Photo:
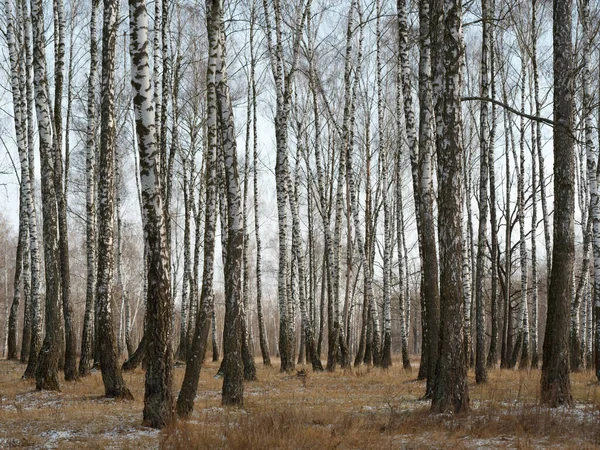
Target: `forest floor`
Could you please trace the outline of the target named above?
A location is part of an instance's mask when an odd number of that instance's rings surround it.
[[[400,360],[388,371],[364,367],[347,372],[315,373],[308,369],[306,378],[279,372],[276,359],[272,368],[264,368],[257,359],[258,381],[245,384],[244,408],[240,409],[222,408],[220,404],[221,379],[213,378],[219,366],[209,361],[203,368],[193,417],[160,432],[141,426],[144,376],[142,369],[124,375],[136,401],[123,402],[103,398],[103,385],[99,371],[76,383],[61,383],[62,392],[37,392],[33,383],[19,379],[25,367],[17,363],[0,360],[0,448],[113,449],[136,449],[155,448],[192,450],[224,448],[241,449],[415,449],[436,448],[447,449],[546,448],[583,449],[600,448],[600,386],[591,371],[572,374],[572,386],[576,407],[551,410],[538,405],[540,371],[491,371],[486,385],[475,385],[473,374],[469,374],[471,412],[457,416],[429,414],[429,401],[423,400],[424,382],[416,380],[417,370],[407,373],[402,370]],[[175,386],[180,386],[185,369],[179,366],[175,371]]]

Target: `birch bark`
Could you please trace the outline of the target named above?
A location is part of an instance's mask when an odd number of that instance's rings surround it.
[[[440,92],[444,107],[442,117],[437,117],[438,171],[439,186],[438,190],[439,210],[438,223],[440,247],[440,339],[436,380],[432,401],[432,411],[438,412],[452,411],[456,413],[469,409],[469,396],[466,375],[466,357],[463,344],[463,298],[461,277],[456,269],[461,264],[462,250],[461,230],[462,204],[462,179],[463,145],[461,139],[462,122],[460,97],[461,85],[460,69],[464,51],[462,43],[462,5],[460,0],[444,0],[443,10],[433,10],[433,17],[443,17],[444,43],[443,65],[445,69],[442,79],[440,72],[436,72],[437,84],[444,87]]]
[[[30,365],[37,357],[37,365],[35,369],[36,383],[36,390],[59,390],[58,369],[61,339],[60,313],[60,275],[59,252],[57,237],[58,229],[58,221],[56,207],[56,195],[54,183],[54,153],[49,91],[48,87],[46,65],[43,9],[41,0],[34,0],[31,4],[31,15],[33,35],[33,58],[35,101],[38,123],[42,180],[43,224],[43,236],[46,282],[46,295],[45,314],[46,330],[43,344],[38,355],[32,355],[33,344],[30,351]]]
[[[130,31],[130,51],[132,63],[132,74],[131,81],[134,93],[134,106],[140,166],[140,178],[143,204],[142,215],[145,243],[148,253],[148,274],[147,305],[145,329],[147,369],[146,373],[143,418],[146,425],[156,428],[161,428],[167,425],[173,420],[174,408],[172,388],[173,376],[173,353],[171,335],[172,307],[170,283],[170,264],[169,247],[167,241],[161,181],[163,167],[160,163],[155,112],[152,104],[153,92],[148,62],[148,17],[144,0],[129,0]]]
[[[572,31],[572,0],[561,1],[555,0],[553,4],[553,34],[554,54],[553,58],[554,84],[554,120],[556,124],[553,131],[554,153],[554,189],[555,207],[551,282],[548,294],[547,331],[543,346],[543,360],[541,382],[541,402],[553,407],[573,404],[569,374],[568,347],[569,319],[569,308],[572,295],[572,283],[574,259],[574,143],[572,131],[573,127],[573,95],[574,85]]]

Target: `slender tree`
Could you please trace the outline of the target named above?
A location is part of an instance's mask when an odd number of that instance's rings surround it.
[[[256,0],[252,1],[249,36],[250,60],[250,82],[252,94],[252,111],[253,177],[254,213],[256,252],[256,292],[257,314],[259,333],[259,339],[262,358],[264,366],[271,366],[269,349],[263,313],[262,290],[262,245],[260,233],[259,208],[258,169],[258,144],[257,121],[257,87],[255,74],[256,68],[256,60],[254,44],[254,40],[256,21]]]
[[[66,381],[75,381],[78,377],[76,356],[76,337],[74,329],[73,310],[70,297],[70,274],[67,211],[67,199],[65,187],[66,183],[63,164],[63,145],[62,104],[64,77],[65,55],[65,21],[63,0],[54,0],[54,20],[55,62],[54,73],[55,77],[54,110],[54,146],[55,170],[54,175],[55,191],[58,213],[60,272],[61,277],[60,282],[61,290],[62,310],[64,321],[64,372]]]
[[[404,231],[404,206],[402,188],[402,165],[407,152],[418,153],[418,145],[415,127],[415,115],[412,100],[411,74],[408,53],[408,25],[405,0],[397,0],[398,37],[397,73],[396,82],[396,122],[398,147],[395,158],[396,166],[396,189],[395,193],[397,209],[396,214],[396,221],[398,264],[398,293],[403,369],[411,370],[408,347],[408,338],[409,322],[405,304],[411,300],[405,293],[405,271],[408,272],[408,268],[404,263],[403,259],[407,256],[404,247],[405,240]],[[404,143],[408,128],[411,128],[411,147],[406,148]],[[418,241],[422,241],[418,231]]]
[[[225,60],[226,47],[223,19],[223,0],[207,0],[207,26],[209,46],[209,56],[207,85],[215,84],[216,105],[223,156],[226,186],[227,208],[227,252],[225,266],[225,303],[224,346],[222,405],[243,406],[243,368],[242,351],[244,335],[242,307],[241,276],[244,232],[243,227],[242,199],[238,172],[234,121]]]
[[[438,266],[438,252],[436,242],[433,183],[434,124],[434,104],[434,98],[432,74],[433,66],[431,57],[434,37],[430,30],[432,17],[428,0],[419,0],[419,41],[420,45],[419,68],[419,129],[418,152],[414,144],[411,148],[411,162],[413,178],[413,188],[417,213],[417,227],[422,268],[421,283],[422,321],[422,357],[418,375],[427,378],[426,396],[431,398],[435,384],[436,368],[438,355],[440,312],[440,300]],[[438,87],[436,86],[436,99]]]
[[[524,117],[522,115],[520,119],[519,162],[519,169],[517,185],[518,196],[517,199],[517,213],[519,224],[519,246],[521,278],[520,305],[519,330],[517,342],[514,350],[512,359],[516,362],[518,352],[520,349],[521,355],[519,364],[519,368],[526,369],[529,367],[529,324],[528,301],[528,255],[526,241],[525,218],[525,152],[525,135],[526,129]],[[525,94],[526,80],[526,60],[524,54],[522,58],[521,81],[522,85],[521,90],[521,111],[525,114],[526,98]]]
[[[271,69],[275,83],[276,97],[275,127],[276,135],[276,165],[275,169],[276,181],[279,235],[278,302],[280,317],[279,348],[281,359],[281,371],[290,371],[294,369],[292,325],[292,300],[288,295],[288,249],[287,240],[289,224],[286,205],[288,201],[288,196],[286,175],[288,144],[288,122],[291,109],[292,91],[293,82],[299,57],[301,40],[311,2],[310,0],[300,10],[300,15],[295,20],[291,50],[292,54],[291,59],[286,65],[284,55],[282,29],[284,24],[282,14],[282,8],[280,2],[273,2],[272,12],[267,1],[263,0],[263,5],[266,21],[267,43]],[[273,29],[271,16],[275,20],[275,42],[273,42]]]
[[[46,326],[44,340],[38,357],[33,355],[37,360],[37,365],[35,370],[36,384],[36,389],[59,390],[58,367],[60,354],[61,336],[60,303],[60,274],[59,251],[57,238],[58,232],[58,222],[56,206],[56,195],[54,183],[54,153],[49,92],[47,80],[44,27],[44,14],[41,0],[32,1],[31,12],[33,35],[33,57],[35,100],[37,113],[42,177],[43,233],[46,285],[45,322]],[[30,351],[30,364],[32,359],[31,350],[35,349],[32,344]]]
[[[207,144],[205,159],[205,195],[204,254],[202,284],[200,296],[200,305],[197,314],[193,336],[189,350],[184,378],[178,398],[176,407],[178,416],[186,418],[190,416],[193,410],[193,404],[196,396],[201,368],[204,360],[211,324],[214,320],[213,316],[214,308],[214,295],[213,288],[217,206],[217,116],[215,82],[207,84],[207,132],[206,136]],[[207,80],[213,75],[207,71]]]
[[[7,359],[17,359],[17,326],[19,306],[21,297],[21,281],[23,285],[23,297],[26,303],[30,294],[29,235],[29,219],[28,204],[30,197],[29,165],[28,163],[26,127],[26,107],[24,79],[21,77],[22,65],[20,61],[23,57],[18,50],[17,45],[23,39],[20,32],[21,26],[15,27],[15,19],[21,19],[20,15],[13,15],[12,4],[10,0],[5,0],[6,36],[9,52],[14,120],[16,139],[20,162],[19,232],[16,255],[13,295],[7,329]]]
[[[551,274],[552,266],[552,243],[550,227],[550,216],[547,203],[545,168],[544,159],[542,149],[542,141],[541,122],[536,120],[536,137],[538,152],[537,151],[539,171],[540,195],[544,232],[546,255],[546,269],[548,274]],[[532,32],[532,46],[531,53],[533,77],[534,77],[534,87],[535,109],[536,117],[541,117],[541,113],[542,105],[540,97],[539,74],[537,54],[538,29],[537,20],[537,16],[538,0],[532,1],[532,18],[531,22]],[[550,277],[548,277],[548,288],[550,283]]]
[[[86,252],[87,269],[85,309],[81,345],[81,353],[79,365],[79,376],[89,375],[91,367],[94,339],[94,321],[96,278],[96,263],[97,259],[96,248],[96,163],[96,98],[95,93],[96,89],[98,65],[97,17],[100,0],[94,0],[92,4],[90,24],[90,65],[87,90],[87,117],[86,140]]]
[[[152,105],[153,92],[148,62],[148,19],[145,0],[129,0],[132,72],[131,82],[134,92],[134,107],[140,166],[140,175],[143,206],[142,221],[144,229],[145,244],[148,251],[147,269],[148,279],[146,322],[146,358],[147,364],[145,382],[144,409],[143,414],[145,424],[160,429],[173,421],[174,407],[172,388],[173,376],[173,355],[171,335],[172,308],[169,270],[170,266],[162,195],[160,155],[156,133],[155,111]]]
[[[378,139],[381,177],[382,187],[382,198],[384,214],[383,271],[383,320],[384,324],[381,360],[381,364],[383,368],[389,368],[392,364],[391,349],[392,344],[391,337],[391,301],[390,297],[391,255],[392,251],[391,246],[391,232],[390,228],[391,214],[391,209],[388,200],[389,178],[388,173],[387,142],[385,142],[384,121],[383,88],[382,73],[381,50],[382,45],[381,20],[381,0],[376,0],[376,73],[377,95]]]
[[[42,337],[42,324],[40,290],[40,254],[37,227],[37,211],[33,191],[33,182],[35,174],[35,141],[34,108],[38,111],[35,96],[34,81],[35,77],[33,59],[32,30],[32,22],[26,0],[21,0],[19,4],[20,8],[20,14],[23,19],[25,55],[24,67],[21,78],[26,91],[27,131],[27,146],[30,184],[29,189],[29,201],[27,205],[29,217],[29,238],[31,265],[31,301],[26,303],[25,308],[21,357],[22,362],[27,361],[27,367],[22,378],[31,378],[34,374]]]
[[[127,399],[133,398],[123,379],[119,365],[111,304],[113,291],[114,247],[113,243],[114,227],[114,157],[116,138],[114,103],[115,90],[114,71],[117,28],[118,3],[114,0],[104,0],[104,16],[102,34],[101,111],[101,129],[98,176],[98,247],[96,297],[97,330],[96,330],[98,354],[106,396]]]
[[[476,304],[476,381],[482,383],[487,381],[487,375],[485,357],[485,337],[486,327],[485,320],[484,281],[484,263],[487,235],[488,193],[489,161],[488,153],[492,145],[489,140],[488,101],[482,101],[480,105],[480,150],[479,161],[480,165],[479,186],[479,200],[478,234],[475,300]],[[489,74],[488,70],[489,54],[489,7],[488,0],[482,0],[482,15],[483,21],[480,78],[480,95],[486,98],[489,94]]]
[[[490,219],[491,237],[491,249],[490,253],[491,265],[490,276],[491,274],[491,312],[490,316],[491,328],[490,343],[487,361],[487,366],[491,368],[496,366],[498,358],[499,316],[498,279],[498,267],[499,263],[498,258],[499,251],[496,200],[495,156],[494,152],[497,121],[496,107],[492,102],[491,109],[491,122],[489,136],[488,161],[489,183]],[[493,21],[487,21],[487,27],[489,39],[488,44],[490,56],[490,97],[493,101],[496,97],[495,64],[496,53],[494,43],[494,25]],[[494,17],[495,9],[495,0],[491,0],[487,17]]]

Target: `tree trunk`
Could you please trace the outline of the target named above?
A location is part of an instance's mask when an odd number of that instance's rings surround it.
[[[23,284],[23,297],[27,303],[30,294],[29,233],[29,219],[28,204],[30,193],[29,169],[27,149],[26,130],[27,119],[26,115],[25,82],[22,76],[22,57],[16,43],[22,40],[20,23],[15,31],[15,19],[21,21],[23,16],[17,12],[17,16],[13,17],[12,4],[9,0],[5,1],[6,36],[9,52],[14,119],[16,139],[19,154],[21,174],[20,181],[19,216],[19,231],[17,247],[13,288],[13,298],[10,310],[10,315],[5,318],[9,325],[5,328],[7,349],[7,359],[17,359],[17,343],[18,313],[21,296],[21,280]],[[7,306],[9,298],[4,298]],[[7,278],[4,285],[8,284]]]
[[[31,297],[24,320],[23,342],[21,356],[21,362],[29,361],[23,378],[31,378],[34,374],[41,343],[42,324],[40,290],[40,264],[39,245],[37,227],[37,214],[33,188],[35,176],[35,139],[34,110],[37,106],[35,99],[35,81],[32,45],[32,22],[26,0],[21,0],[19,4],[21,17],[23,17],[24,27],[25,62],[23,73],[26,94],[27,126],[27,144],[29,171],[29,200],[28,204],[29,224],[29,238],[31,265]]]
[[[527,293],[528,285],[528,273],[526,237],[525,224],[525,188],[524,184],[525,172],[525,121],[522,115],[520,120],[519,165],[519,170],[517,186],[518,196],[517,207],[520,235],[519,241],[520,259],[521,283],[520,301],[519,334],[518,340],[522,342],[521,351],[521,356],[519,364],[519,369],[528,369],[529,365],[529,328],[528,297]],[[521,111],[525,113],[525,97],[526,73],[525,58],[523,57],[521,73],[521,81],[522,85],[521,94]]]
[[[417,228],[421,227],[420,238],[422,276],[421,281],[423,340],[421,365],[425,359],[423,374],[419,369],[419,374],[427,378],[426,397],[430,398],[433,394],[436,378],[436,369],[438,357],[437,350],[439,343],[440,309],[440,296],[438,274],[438,253],[436,243],[433,184],[433,165],[434,101],[432,89],[432,70],[431,51],[433,47],[433,39],[430,32],[431,19],[430,6],[428,0],[419,0],[419,36],[420,46],[419,69],[419,132],[418,149],[413,145],[411,152],[413,183],[419,198],[414,200],[417,210]],[[437,104],[435,112],[437,118],[438,110]]]
[[[244,379],[247,381],[256,381],[256,369],[254,361],[253,347],[249,330],[251,321],[248,320],[249,292],[249,270],[248,263],[249,241],[250,236],[248,232],[248,214],[247,210],[248,196],[250,153],[250,133],[252,117],[252,90],[253,76],[248,78],[247,107],[244,165],[243,188],[242,218],[243,240],[242,271],[242,320],[243,341],[242,344],[242,355],[244,363]],[[252,35],[254,31],[252,28]]]
[[[548,210],[546,192],[546,182],[544,160],[542,149],[542,142],[541,121],[536,121],[536,141],[537,139],[539,173],[540,193],[544,231],[546,255],[546,261],[547,285],[549,288],[551,271],[552,255],[552,244],[550,232],[550,215]],[[542,106],[539,93],[539,81],[537,57],[537,34],[538,30],[537,23],[537,13],[536,13],[538,2],[532,2],[532,17],[531,26],[533,35],[532,38],[532,47],[531,52],[534,83],[535,112],[537,117],[541,117],[541,112]]]
[[[397,232],[399,284],[399,307],[401,338],[402,358],[404,370],[410,370],[411,366],[408,351],[408,332],[410,323],[405,306],[405,302],[410,301],[409,296],[405,295],[405,288],[409,288],[405,282],[405,272],[408,273],[408,268],[402,259],[407,257],[406,250],[403,254],[405,240],[404,235],[404,210],[402,188],[402,167],[405,151],[409,153],[410,161],[415,163],[414,169],[418,169],[418,153],[419,149],[415,126],[415,115],[412,100],[412,93],[411,72],[408,49],[408,24],[405,0],[397,0],[398,35],[398,49],[396,87],[397,91],[396,104],[396,120],[398,148],[396,159],[396,174]],[[413,194],[417,212],[417,230],[420,256],[422,254],[422,221],[418,212],[418,204],[419,193],[418,188]],[[423,67],[424,73],[419,76],[428,74],[429,62],[427,58],[427,67]],[[418,174],[413,180],[413,187],[418,187]],[[407,149],[404,145],[405,136],[410,138]],[[422,108],[426,107],[423,102]],[[421,63],[419,68],[421,72]],[[429,106],[431,106],[429,97]]]
[[[54,183],[54,153],[48,84],[47,83],[43,9],[41,0],[36,0],[32,5],[31,11],[33,35],[33,59],[35,98],[38,122],[42,180],[43,228],[46,283],[46,301],[45,310],[46,332],[35,370],[36,382],[36,390],[59,390],[58,367],[60,353],[61,335],[60,310],[60,276],[59,253],[57,238],[58,229],[58,221],[56,209],[56,195]],[[33,344],[30,351],[30,362],[37,356],[31,354],[34,349]]]
[[[487,233],[488,193],[489,160],[488,153],[493,145],[490,139],[488,116],[488,102],[482,101],[480,105],[480,151],[479,160],[480,164],[479,187],[479,194],[478,241],[477,248],[475,292],[476,312],[476,357],[475,370],[477,383],[487,382],[487,374],[485,358],[485,334],[486,330],[485,315],[484,282],[484,260],[486,251]],[[481,77],[480,96],[486,98],[489,94],[489,75],[488,71],[490,19],[488,0],[482,0],[483,31],[480,75]]]
[[[572,0],[561,1],[555,0],[553,4],[553,33],[554,55],[553,59],[554,81],[554,120],[556,124],[553,130],[554,154],[554,195],[556,207],[554,213],[552,269],[548,302],[546,333],[543,346],[543,360],[541,382],[541,402],[552,407],[573,404],[569,374],[568,345],[569,321],[569,308],[572,295],[572,283],[574,260],[574,144],[572,123],[574,106],[573,95],[574,84],[572,35],[571,30]]]
[[[187,418],[191,415],[197,391],[200,372],[205,356],[209,333],[211,329],[211,322],[214,326],[214,296],[213,289],[217,204],[217,114],[215,85],[207,83],[207,147],[205,159],[205,222],[203,239],[204,243],[204,255],[202,285],[200,297],[200,304],[187,360],[185,375],[177,401],[177,413],[179,417]],[[213,349],[215,344],[216,332],[213,338]],[[196,240],[201,239],[197,234]],[[208,73],[207,78],[212,75]]]
[[[181,312],[180,331],[179,348],[177,354],[177,358],[184,361],[187,360],[187,316],[189,309],[190,297],[194,294],[189,295],[190,290],[189,287],[191,275],[191,238],[190,217],[192,213],[191,208],[191,191],[188,180],[188,164],[184,156],[183,167],[183,185],[184,207],[184,240],[183,245],[184,261],[181,302]]]
[[[224,344],[222,403],[228,406],[243,406],[243,365],[242,352],[244,336],[241,276],[244,233],[242,215],[242,199],[237,164],[237,156],[233,113],[227,75],[225,56],[226,47],[223,19],[223,7],[222,0],[207,0],[207,26],[209,45],[208,79],[207,86],[214,85],[216,94],[215,102],[220,125],[220,132],[224,164],[227,198],[227,256],[225,264],[225,305]]]
[[[537,192],[538,188],[537,171],[537,163],[536,159],[537,153],[542,150],[537,148],[536,123],[531,122],[531,158],[532,156],[531,165],[532,203],[531,232],[531,264],[532,268],[531,281],[532,302],[531,345],[531,368],[537,369],[539,365],[538,334],[538,305],[539,301],[538,296],[537,239]],[[529,109],[533,110],[533,106]]]
[[[310,7],[311,0],[307,0],[306,4],[298,11],[302,11],[292,35],[292,55],[290,63],[285,66],[281,29],[282,25],[281,6],[279,2],[273,3],[273,13],[276,29],[276,47],[273,43],[270,9],[267,0],[262,0],[266,19],[266,28],[268,52],[270,59],[270,64],[276,88],[276,109],[275,118],[276,150],[276,165],[275,169],[277,198],[279,237],[278,302],[280,318],[279,345],[281,360],[281,371],[292,371],[296,365],[293,356],[292,328],[291,305],[292,300],[288,296],[288,253],[287,246],[288,222],[286,205],[290,194],[287,189],[286,174],[288,143],[288,120],[291,107],[291,91],[300,50],[301,39]]]
[[[392,365],[391,343],[391,303],[390,296],[391,256],[392,252],[391,245],[391,233],[390,229],[391,213],[387,195],[389,186],[388,173],[387,142],[385,142],[384,123],[383,87],[382,78],[381,47],[381,0],[376,0],[376,73],[377,95],[378,136],[382,191],[382,200],[384,212],[384,233],[383,256],[383,319],[384,325],[381,354],[381,365],[385,370]]]
[[[67,202],[63,172],[62,149],[62,104],[65,56],[64,30],[65,24],[63,0],[54,0],[55,65],[54,69],[55,79],[54,112],[54,143],[55,171],[54,176],[55,190],[58,212],[59,248],[61,283],[62,309],[64,320],[64,326],[65,362],[64,367],[65,381],[75,381],[78,377],[76,355],[76,337],[74,331],[73,314],[70,296],[70,276],[67,213]]]
[[[510,351],[513,349],[509,341],[511,341],[509,333],[511,316],[510,311],[510,302],[512,255],[511,237],[512,233],[512,229],[510,199],[511,188],[510,175],[510,135],[512,131],[509,133],[505,131],[505,180],[505,229],[504,278],[503,301],[504,305],[503,312],[503,320],[501,350],[501,361],[500,368],[509,368]],[[504,124],[505,130],[509,128],[508,112],[504,109]],[[502,83],[502,97],[506,103],[506,85],[504,77]]]
[[[443,77],[438,69],[435,73],[435,84],[444,87],[440,92],[444,107],[442,116],[437,118],[437,140],[439,193],[439,212],[438,221],[440,248],[440,338],[435,386],[432,401],[432,411],[438,413],[449,411],[456,413],[469,409],[469,396],[466,375],[466,357],[463,344],[463,303],[462,280],[455,269],[461,265],[462,253],[461,205],[463,148],[461,138],[462,124],[460,99],[461,89],[460,67],[463,54],[462,35],[462,6],[460,0],[445,0],[442,10],[438,9],[442,4],[432,7],[433,26],[443,24],[444,36],[443,64],[445,71]],[[438,59],[436,67],[441,63]]]
[[[132,72],[132,85],[135,93],[134,104],[140,161],[140,176],[142,191],[143,209],[142,220],[144,228],[145,244],[148,251],[148,284],[146,321],[146,355],[147,367],[145,385],[143,420],[146,425],[156,428],[161,428],[173,421],[174,407],[172,389],[173,376],[172,321],[172,308],[170,282],[170,257],[166,231],[163,192],[161,179],[165,165],[160,164],[159,158],[157,130],[152,102],[151,78],[148,63],[148,19],[145,4],[142,0],[130,0],[130,20]]]
[[[98,251],[96,297],[97,329],[96,333],[98,354],[106,396],[127,399],[133,398],[123,379],[119,365],[112,310],[114,247],[113,243],[114,227],[114,155],[116,143],[114,111],[114,70],[118,7],[118,3],[113,0],[104,0],[104,20],[102,34],[102,61],[101,130],[98,181]]]
[[[491,124],[489,138],[489,146],[487,154],[488,160],[489,182],[490,220],[491,236],[491,268],[490,272],[491,278],[491,313],[490,317],[491,327],[490,345],[487,360],[487,365],[490,369],[496,367],[498,356],[499,316],[498,279],[498,256],[499,252],[498,233],[498,224],[496,206],[495,156],[494,154],[497,118],[496,113],[496,108],[493,103],[491,106]],[[495,80],[496,76],[495,67],[494,26],[493,20],[487,23],[488,35],[488,47],[490,55],[490,98],[496,99],[496,87]],[[495,0],[491,0],[487,17],[494,17],[495,11]]]
[[[252,96],[252,107],[253,161],[253,183],[254,205],[255,236],[256,248],[256,292],[257,314],[259,333],[259,339],[262,358],[264,366],[271,366],[270,356],[267,335],[264,320],[262,306],[262,244],[260,235],[259,212],[258,168],[258,143],[257,120],[257,89],[255,77],[256,63],[256,58],[254,52],[254,31],[256,16],[256,2],[253,0],[252,7],[250,27],[250,40],[249,44],[251,57],[250,66],[250,73]]]
[[[85,308],[81,346],[81,355],[79,365],[79,376],[89,375],[91,367],[94,339],[94,314],[96,279],[96,263],[97,259],[96,248],[96,206],[95,202],[96,194],[96,109],[95,91],[97,80],[98,61],[97,26],[97,14],[100,0],[93,0],[92,5],[90,27],[90,66],[87,90],[87,118],[86,141],[86,237],[87,270]]]

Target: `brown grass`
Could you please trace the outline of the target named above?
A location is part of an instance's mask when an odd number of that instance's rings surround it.
[[[244,409],[239,410],[220,407],[221,380],[213,377],[219,367],[209,361],[202,372],[194,414],[188,422],[181,421],[159,433],[141,426],[144,378],[141,369],[124,376],[135,397],[134,402],[118,402],[102,398],[103,388],[99,372],[77,383],[61,383],[62,393],[37,392],[32,383],[19,380],[24,367],[19,364],[2,360],[0,364],[0,448],[42,447],[63,449],[128,448],[202,449],[206,448],[257,449],[322,449],[439,448],[455,449],[504,448],[600,448],[600,387],[591,371],[572,374],[573,392],[577,406],[573,409],[550,410],[539,406],[539,371],[491,371],[488,384],[478,386],[470,376],[471,411],[463,416],[430,415],[428,402],[421,399],[425,383],[415,380],[416,372],[404,373],[398,360],[389,371],[362,367],[348,372],[314,373],[308,370],[306,379],[279,373],[277,366],[269,369],[258,365],[259,381],[246,384]],[[177,367],[175,386],[180,386],[184,370]]]

